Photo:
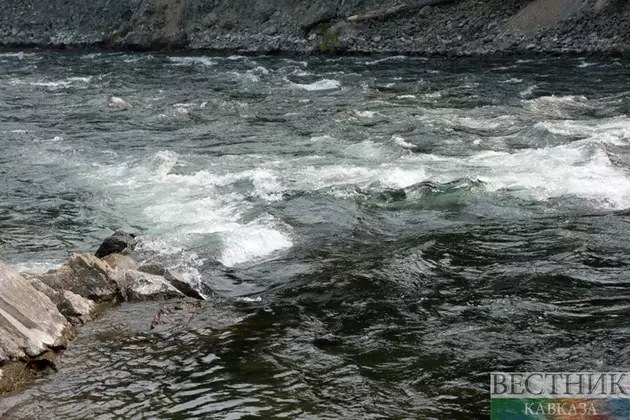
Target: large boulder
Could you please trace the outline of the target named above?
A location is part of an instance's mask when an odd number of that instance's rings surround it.
[[[52,349],[64,348],[75,332],[72,327],[50,299],[45,295],[37,290],[25,279],[9,266],[0,263],[0,363],[6,363],[12,361],[36,357]]]
[[[136,238],[135,240],[136,235],[119,230],[109,237],[105,239],[95,254],[96,257],[101,258],[105,257],[111,254],[117,253],[121,254],[126,252],[130,252],[134,250],[137,243]]]
[[[104,302],[117,300],[123,297],[123,288],[119,281],[119,276],[113,275],[113,271],[109,265],[94,256],[87,254],[73,254],[69,260],[57,270],[53,270],[41,275],[39,278],[44,284],[59,292],[67,290],[86,298],[99,302]]]

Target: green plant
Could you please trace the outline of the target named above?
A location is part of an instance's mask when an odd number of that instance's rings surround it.
[[[325,53],[330,52],[334,47],[340,37],[342,32],[341,28],[338,28],[331,32],[328,28],[324,33],[323,31],[322,40],[320,44],[320,52]]]

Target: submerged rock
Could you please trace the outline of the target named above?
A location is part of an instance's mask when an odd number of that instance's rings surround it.
[[[48,297],[34,288],[30,283],[9,266],[0,263],[0,363],[4,363],[36,357],[52,349],[64,348],[75,333],[73,328]]]
[[[121,254],[125,252],[130,252],[134,250],[137,243],[135,235],[119,230],[109,237],[105,239],[95,254],[95,257],[102,258],[115,253]]]

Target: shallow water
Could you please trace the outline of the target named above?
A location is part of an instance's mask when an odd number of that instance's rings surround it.
[[[148,331],[157,304],[127,305],[82,330],[76,343],[64,354],[61,372],[41,378],[31,390],[0,400],[0,410],[9,418],[302,418],[482,418],[488,414],[489,371],[623,370],[628,367],[630,304],[629,262],[630,156],[630,62],[575,59],[505,60],[425,60],[402,57],[310,59],[99,54],[80,55],[37,53],[0,53],[0,258],[24,270],[44,270],[61,264],[71,252],[95,249],[104,236],[121,227],[141,234],[140,259],[163,261],[215,290],[215,296],[191,325],[165,333]]]

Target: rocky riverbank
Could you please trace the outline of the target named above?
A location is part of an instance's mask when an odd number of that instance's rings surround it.
[[[630,3],[624,0],[424,0],[417,1],[335,0],[304,1],[300,0],[265,1],[203,0],[119,0],[86,2],[77,0],[44,0],[37,2],[17,0],[6,0],[0,6],[0,45],[11,47],[82,48],[99,48],[133,50],[167,50],[207,51],[227,53],[284,53],[297,54],[330,53],[344,54],[385,53],[462,56],[492,54],[578,53],[626,55],[630,52]]]
[[[191,284],[179,273],[156,264],[141,266],[128,255],[135,245],[133,236],[123,232],[117,232],[103,242],[96,254],[75,254],[59,268],[42,274],[19,273],[6,264],[0,264],[0,393],[11,391],[27,382],[30,377],[42,370],[55,367],[56,352],[65,348],[76,335],[76,328],[90,321],[108,308],[120,302],[166,299],[176,299],[183,303],[187,301],[202,301],[206,295]],[[151,319],[146,320],[147,328],[153,328],[163,322],[160,311]],[[181,304],[176,307],[183,311],[185,305]]]

